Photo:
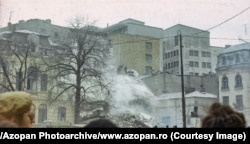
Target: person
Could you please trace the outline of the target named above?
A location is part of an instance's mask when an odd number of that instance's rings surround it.
[[[233,110],[229,105],[224,105],[220,103],[216,102],[211,105],[206,116],[201,119],[201,128],[246,128],[246,120],[244,114],[238,112]]]
[[[86,125],[85,124],[84,128],[118,128],[118,126],[111,121],[107,119],[103,118],[102,119],[94,120],[90,122]]]
[[[24,128],[28,128],[32,127],[32,123],[34,123],[34,116],[32,113],[31,108],[32,102],[31,95],[28,93],[20,91],[15,91],[17,92],[7,92],[0,94],[0,116],[4,118],[4,120],[8,121],[17,125],[17,127]]]

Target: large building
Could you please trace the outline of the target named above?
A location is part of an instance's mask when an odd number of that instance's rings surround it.
[[[220,49],[215,49],[210,47],[210,32],[187,26],[178,24],[164,30],[163,33],[163,38],[161,42],[161,57],[162,71],[167,71],[167,72],[179,75],[181,71],[181,67],[180,48],[182,46],[183,63],[184,75],[196,75],[198,76],[210,74],[215,72],[214,60],[216,60],[217,55],[214,55],[215,51]]]
[[[249,125],[250,119],[250,96],[249,98],[250,92],[250,43],[243,43],[236,45],[228,46],[218,55],[217,72],[218,77],[219,81],[219,100],[223,103],[229,105],[240,112],[243,112],[247,120],[247,121]]]
[[[141,75],[150,75],[160,70],[159,58],[160,52],[160,39],[162,36],[162,30],[163,29],[145,25],[144,22],[132,19],[127,19],[115,24],[107,27],[104,31],[109,33],[108,38],[111,46],[113,50],[113,60],[112,64],[119,70],[126,71],[132,69],[136,71]]]
[[[68,99],[67,94],[63,97],[54,102],[50,98],[49,100],[50,94],[56,92],[51,90],[51,88],[55,83],[49,72],[44,71],[46,66],[41,62],[41,56],[47,54],[43,51],[51,49],[51,45],[50,45],[48,40],[48,36],[31,31],[27,30],[17,30],[13,31],[5,31],[0,33],[1,64],[0,73],[1,88],[1,92],[10,91],[15,91],[19,90],[29,92],[32,96],[33,102],[32,109],[35,116],[35,122],[34,126],[36,127],[47,126],[43,124],[46,121],[55,122],[60,126],[64,127],[68,127],[74,123],[74,109],[73,105],[72,100]],[[48,55],[47,58],[51,59],[52,57]]]

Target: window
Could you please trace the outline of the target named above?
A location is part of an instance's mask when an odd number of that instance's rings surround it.
[[[150,42],[146,42],[146,49],[148,50],[152,50],[152,43]]]
[[[222,65],[226,65],[226,57],[224,55],[222,58]]]
[[[65,121],[66,119],[66,108],[64,107],[59,107],[58,110],[58,121]]]
[[[202,52],[202,57],[206,57],[206,52]]]
[[[236,54],[235,63],[239,63],[240,61],[240,59],[239,54]]]
[[[177,49],[176,51],[177,57],[179,55],[179,51]]]
[[[211,58],[209,57],[211,57],[211,53],[209,52],[207,52],[207,57]]]
[[[189,50],[189,56],[193,56],[194,54],[192,50]]]
[[[197,67],[199,67],[199,62],[194,62],[194,66]]]
[[[38,118],[38,123],[43,123],[46,119],[47,121],[47,106],[45,104],[41,104],[39,107]]]
[[[206,68],[206,62],[202,62],[202,68]]]
[[[237,88],[238,87],[242,87],[242,79],[240,74],[237,74],[235,78],[235,87]]]
[[[171,67],[169,62],[168,65],[168,69],[172,68]]]
[[[147,75],[153,74],[152,73],[152,67],[148,66],[146,66],[145,70]]]
[[[210,58],[211,57],[211,53],[210,52],[206,52],[202,51],[202,57],[209,57]]]
[[[146,62],[152,62],[152,55],[150,54],[146,54]]]
[[[41,77],[41,91],[47,91],[47,74],[42,74]]]
[[[194,62],[193,61],[189,61],[189,65],[190,67],[194,67]]]
[[[222,79],[222,89],[228,89],[228,79],[225,75]]]
[[[175,46],[179,45],[178,44],[178,36],[175,36]]]
[[[194,51],[194,56],[199,56],[199,52],[198,51]]]
[[[209,62],[207,62],[207,68],[211,68],[211,63]]]
[[[223,96],[222,99],[223,104],[225,105],[229,105],[229,96]]]
[[[238,110],[243,110],[243,99],[242,95],[236,95],[236,103],[235,108]]]
[[[38,69],[36,67],[32,66],[31,65],[28,69],[28,73],[27,78],[28,76],[27,81],[27,90],[36,90],[37,86],[35,85],[37,85],[38,73]]]

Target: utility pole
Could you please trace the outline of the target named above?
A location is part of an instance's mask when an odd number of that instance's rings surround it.
[[[180,42],[180,53],[181,69],[181,81],[182,97],[182,110],[183,124],[183,128],[186,128],[186,111],[185,107],[186,109],[185,100],[185,96],[184,85],[184,81],[183,66],[183,60],[182,47],[183,49],[182,40],[182,36],[180,30],[177,31],[179,32],[177,32],[179,36]]]

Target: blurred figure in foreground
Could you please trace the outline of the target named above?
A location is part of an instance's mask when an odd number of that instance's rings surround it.
[[[208,111],[208,115],[201,119],[201,128],[246,128],[246,122],[245,117],[243,114],[233,110],[230,106],[221,104],[222,103],[213,103],[210,107]]]
[[[4,119],[0,122],[8,121],[17,125],[17,127],[23,128],[27,128],[32,127],[32,123],[34,123],[34,116],[31,110],[32,101],[31,96],[29,93],[18,91],[20,92],[8,92],[1,94],[0,95],[0,116]]]
[[[17,128],[18,126],[16,124],[9,121],[4,117],[0,115],[0,128]]]
[[[86,128],[118,128],[118,126],[117,126],[111,121],[107,119],[97,119],[99,120],[94,120],[89,123],[85,126],[83,127]]]

